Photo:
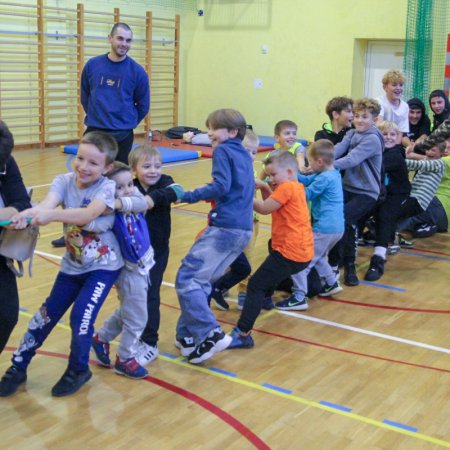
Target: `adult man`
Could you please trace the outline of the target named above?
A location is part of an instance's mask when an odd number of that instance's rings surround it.
[[[130,57],[127,54],[131,47],[133,35],[129,26],[125,23],[119,22],[114,25],[108,37],[111,47],[110,52],[90,59],[84,67],[81,78],[80,100],[86,114],[85,121],[86,128],[85,133],[96,130],[104,131],[110,134],[116,139],[119,149],[116,160],[128,164],[128,155],[132,147],[134,136],[133,130],[148,113],[150,104],[150,90],[148,77],[144,69]],[[53,247],[65,247],[64,237],[52,241]]]

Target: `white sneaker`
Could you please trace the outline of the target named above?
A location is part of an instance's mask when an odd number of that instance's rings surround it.
[[[147,365],[157,358],[159,354],[158,346],[151,346],[140,340],[137,354],[135,358],[139,365],[143,367]]]
[[[175,347],[179,349],[182,356],[186,357],[190,355],[195,349],[196,348],[193,337],[186,337],[184,338],[175,338],[174,343]]]

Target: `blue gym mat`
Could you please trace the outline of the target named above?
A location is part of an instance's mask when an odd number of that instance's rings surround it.
[[[275,143],[275,140],[273,136],[259,136],[259,144],[260,146],[269,147],[273,147]],[[308,142],[306,140],[302,139],[297,139],[297,142],[301,143],[302,145],[306,147],[308,144]]]
[[[163,163],[175,162],[180,161],[188,160],[197,159],[201,156],[201,152],[198,151],[184,150],[162,147],[156,147],[161,154]],[[63,147],[63,153],[77,154],[78,144],[73,144],[71,145],[67,145]],[[133,144],[133,149],[138,146],[135,144]]]

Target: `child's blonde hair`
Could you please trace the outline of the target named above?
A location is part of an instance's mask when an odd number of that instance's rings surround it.
[[[354,113],[367,110],[371,113],[373,117],[377,117],[380,113],[381,109],[381,107],[378,101],[374,99],[370,98],[362,98],[354,101],[353,108]]]
[[[384,133],[390,130],[395,130],[398,134],[400,131],[397,124],[393,122],[389,121],[383,121],[377,125],[377,127],[380,131],[380,132]]]
[[[310,145],[307,150],[308,158],[316,160],[321,157],[326,165],[332,165],[334,161],[335,157],[334,146],[332,142],[327,139],[319,139]]]
[[[247,129],[245,134],[244,139],[245,140],[248,142],[257,146],[259,145],[259,137],[255,134],[253,130]]]
[[[390,70],[383,76],[382,81],[383,86],[385,86],[390,83],[392,84],[401,83],[405,83],[406,79],[405,75],[399,70]]]
[[[117,155],[118,151],[118,147],[117,142],[114,137],[104,132],[100,131],[92,131],[85,134],[80,140],[80,144],[88,144],[93,145],[102,153],[106,154],[106,165],[111,164],[115,159]]]
[[[140,159],[143,158],[147,159],[148,158],[157,157],[162,163],[161,153],[154,147],[148,144],[144,144],[138,146],[133,150],[129,153],[128,160],[129,166],[134,170],[135,170]]]
[[[274,154],[268,156],[264,161],[264,166],[267,166],[271,164],[275,164],[283,168],[292,168],[296,173],[298,170],[298,163],[296,158],[293,154],[288,151],[276,151],[272,153]]]

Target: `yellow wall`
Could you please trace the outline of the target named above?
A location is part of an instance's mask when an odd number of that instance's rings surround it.
[[[366,40],[387,39],[404,39],[407,0],[363,0],[273,0],[237,0],[233,1],[203,0],[205,15],[192,20],[193,36],[190,47],[184,45],[186,84],[184,109],[180,111],[187,125],[203,126],[205,117],[211,110],[222,107],[233,107],[241,111],[259,134],[272,134],[275,122],[283,118],[290,118],[300,125],[300,136],[310,138],[326,119],[323,108],[330,98],[337,95],[361,95]],[[263,87],[260,91],[253,88],[253,80],[257,78],[263,79]],[[268,53],[263,55],[260,47],[265,44],[268,48]],[[353,65],[357,71],[353,77]]]

